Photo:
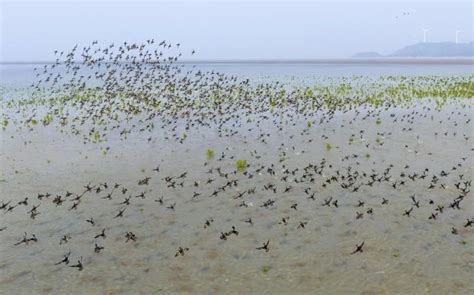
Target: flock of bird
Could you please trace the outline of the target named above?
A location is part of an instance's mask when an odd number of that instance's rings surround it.
[[[209,168],[209,162],[204,163],[202,174],[208,176],[190,179],[187,171],[174,175],[164,175],[159,166],[152,170],[154,174],[136,181],[138,189],[154,185],[158,187],[158,192],[146,188],[137,193],[119,183],[87,183],[80,192],[66,191],[60,194],[47,192],[28,197],[16,202],[9,200],[0,202],[0,209],[5,214],[21,213],[35,222],[40,222],[42,217],[41,208],[47,206],[61,210],[65,216],[87,211],[90,206],[97,206],[94,201],[105,200],[110,203],[110,208],[103,207],[103,211],[111,211],[104,217],[91,217],[84,220],[96,233],[88,238],[93,238],[94,246],[91,250],[94,254],[100,254],[107,251],[101,242],[109,237],[106,220],[125,219],[137,208],[130,205],[153,202],[183,218],[187,217],[179,214],[181,206],[189,206],[189,202],[203,201],[212,202],[217,198],[231,198],[232,206],[255,213],[261,210],[272,210],[286,199],[297,196],[297,200],[288,207],[295,215],[275,216],[275,226],[288,226],[293,218],[297,218],[300,207],[307,208],[314,205],[313,213],[326,208],[354,207],[354,221],[378,213],[374,208],[388,206],[394,202],[380,195],[377,202],[352,199],[335,195],[323,198],[324,190],[333,187],[351,193],[377,186],[391,188],[398,194],[403,194],[403,187],[412,184],[419,185],[428,191],[435,191],[440,194],[451,186],[455,188],[455,198],[441,202],[430,199],[423,199],[414,194],[406,197],[403,201],[406,205],[406,209],[399,212],[400,218],[411,218],[415,216],[429,220],[436,220],[451,210],[463,210],[465,203],[469,211],[469,198],[472,179],[467,180],[463,174],[451,179],[454,183],[447,182],[448,176],[464,166],[467,158],[463,158],[448,171],[432,172],[428,169],[410,172],[410,166],[406,165],[398,176],[393,174],[394,164],[378,171],[372,168],[372,174],[357,170],[357,164],[333,170],[331,165],[324,158],[318,163],[290,169],[283,163],[278,164],[249,166],[245,171],[239,171],[233,168],[225,170],[220,166]],[[50,236],[43,237],[36,233],[26,233],[11,244],[15,246],[27,247],[42,241],[54,238]],[[250,229],[240,229],[241,225],[234,225],[227,229],[221,230],[216,239],[225,241],[238,237],[240,231]],[[64,265],[82,271],[85,267],[81,256],[74,264],[70,263],[71,250],[69,251],[53,265]],[[66,249],[69,241],[84,238],[70,233],[55,237],[61,249]],[[265,175],[274,180],[259,186],[254,182],[255,186],[244,190],[237,190],[245,182],[247,188],[254,178]],[[177,257],[192,254],[192,248],[183,244],[176,249],[170,249],[170,257]],[[457,235],[460,229],[471,228],[474,224],[474,218],[467,216],[465,222],[459,224],[451,229],[451,234]],[[124,231],[122,238],[124,243],[135,242],[141,238],[131,231]],[[202,219],[202,224],[197,226],[205,230],[219,225],[215,223],[216,217]],[[184,199],[174,196],[180,189],[193,188],[193,194]],[[255,250],[271,251],[271,240],[267,239],[259,245],[254,245]],[[251,230],[259,221],[257,217],[250,217],[240,222],[249,226]],[[355,242],[354,251],[348,254],[362,253],[366,241]],[[303,230],[309,227],[308,221],[299,220],[294,224],[295,228]],[[426,216],[421,216],[417,211],[427,207],[432,212]],[[156,197],[157,193],[165,193],[167,197]],[[350,155],[342,159],[350,158],[357,159],[357,155]],[[82,208],[84,199],[87,199],[86,208]],[[8,226],[3,226],[0,231],[8,230]],[[99,224],[104,227],[95,229]],[[254,201],[258,205],[253,208]]]
[[[235,161],[233,153],[225,149],[217,158],[210,157],[202,167],[189,167],[189,171],[200,172],[198,177],[187,171],[166,174],[159,166],[150,170],[150,175],[135,181],[138,188],[153,186],[158,190],[144,189],[139,191],[114,182],[87,183],[82,191],[42,192],[16,202],[3,196],[0,201],[0,210],[4,215],[18,213],[36,222],[43,218],[42,207],[50,206],[62,210],[64,215],[74,215],[85,206],[94,206],[94,200],[106,200],[111,206],[102,208],[109,213],[104,217],[93,216],[83,221],[89,223],[95,234],[89,238],[95,242],[90,255],[104,255],[108,252],[102,241],[110,237],[107,220],[127,219],[135,204],[151,201],[162,208],[176,213],[179,219],[180,208],[196,201],[212,202],[216,198],[230,198],[232,207],[253,213],[263,210],[274,210],[291,197],[296,199],[287,209],[293,214],[275,213],[275,227],[294,226],[298,231],[311,229],[311,220],[298,218],[300,210],[337,210],[341,207],[352,208],[354,221],[376,215],[380,209],[401,201],[406,208],[399,212],[400,219],[417,217],[432,221],[438,220],[451,211],[463,212],[465,219],[451,228],[451,234],[456,235],[463,229],[471,228],[473,224],[470,175],[463,174],[469,167],[469,157],[462,156],[454,163],[439,162],[436,168],[413,168],[409,165],[373,163],[369,170],[362,168],[363,154],[353,153],[341,156],[338,163],[313,154],[322,159],[296,167],[287,161],[290,152],[301,149],[293,144],[294,136],[304,137],[307,144],[319,141],[327,141],[330,137],[329,131],[319,139],[312,137],[310,124],[300,129],[298,122],[311,122],[321,125],[331,122],[339,113],[352,114],[353,119],[341,124],[339,128],[352,127],[375,118],[397,106],[388,102],[377,108],[370,107],[365,99],[342,97],[338,100],[290,89],[279,81],[259,83],[211,71],[203,72],[177,62],[180,56],[166,56],[166,50],[179,49],[180,45],[151,39],[142,44],[126,43],[102,47],[95,41],[80,52],[77,45],[70,53],[56,52],[58,58],[55,63],[36,70],[39,81],[33,84],[35,103],[28,104],[29,113],[23,122],[30,128],[40,115],[45,127],[58,118],[57,128],[69,126],[72,134],[82,135],[85,143],[92,141],[105,143],[109,132],[117,131],[124,139],[133,132],[151,132],[146,142],[155,142],[151,130],[157,125],[164,130],[163,137],[156,140],[185,144],[187,137],[182,135],[195,130],[211,128],[218,137],[231,138],[239,137],[260,145],[265,149],[278,149],[279,159],[273,163],[263,163],[257,150],[252,152],[253,159],[242,170],[225,164]],[[237,240],[241,231],[247,231],[260,222],[255,214],[227,228],[220,228],[218,217],[204,217],[199,227],[201,231],[217,228],[216,242]],[[66,254],[58,256],[52,265],[62,265],[82,271],[88,267],[80,256],[73,259],[68,244],[71,240],[84,238],[71,233],[65,233],[56,237],[58,245]],[[400,131],[406,135],[413,131],[416,119],[429,119],[435,110],[429,106],[424,106],[399,116],[393,113],[391,127],[400,124]],[[371,200],[351,199],[343,194],[369,191],[373,187],[380,187],[402,197],[392,201],[387,194]],[[34,232],[19,234],[17,241],[1,241],[19,247],[30,247],[52,237],[46,237]],[[365,142],[366,130],[360,129],[358,133],[352,135],[350,141],[360,140],[368,151],[384,146],[384,141]],[[271,252],[276,243],[271,236],[250,247],[258,253]],[[270,146],[277,135],[269,133],[266,124],[278,131],[289,130],[294,133],[282,140],[280,146]],[[451,136],[468,146],[471,142],[470,134],[459,134],[455,131],[437,132],[432,136]],[[176,249],[169,249],[169,256],[178,259],[182,256],[194,254],[191,245],[181,245]],[[447,120],[449,124],[471,124],[470,118],[454,110]],[[365,240],[353,241],[354,247],[348,254],[358,255],[363,253],[369,242]],[[141,237],[132,231],[121,232],[122,241],[127,244],[137,242]],[[192,194],[183,199],[174,197],[179,190],[193,190]],[[412,185],[420,187],[419,193],[407,194],[405,188]],[[391,131],[376,133],[379,138],[391,137]],[[430,194],[447,195],[445,199],[425,197]],[[420,207],[428,209],[431,214],[422,216]],[[262,185],[255,180],[266,176],[267,181]],[[417,149],[408,143],[404,149]],[[311,154],[311,150],[302,150],[301,153]],[[10,229],[7,223],[0,231]],[[90,201],[83,205],[85,198]]]
[[[153,130],[158,127],[169,131],[167,138],[183,143],[187,134],[203,127],[216,129],[219,137],[239,135],[238,127],[245,123],[238,117],[245,117],[257,126],[268,120],[282,129],[286,120],[294,121],[300,117],[316,123],[330,122],[337,112],[364,111],[370,108],[366,95],[330,95],[316,93],[308,88],[291,88],[279,81],[257,83],[247,79],[210,70],[205,72],[187,64],[179,63],[180,54],[176,55],[166,53],[180,47],[163,41],[154,48],[155,42],[152,38],[143,44],[130,43],[100,47],[96,41],[80,50],[76,45],[70,53],[59,52],[56,62],[35,70],[39,79],[31,85],[35,92],[23,103],[15,105],[18,113],[24,112],[25,118],[16,122],[14,126],[26,126],[29,130],[41,123],[46,126],[54,121],[61,130],[83,138],[84,143],[99,142],[105,145],[109,135],[114,133],[125,139],[133,133],[149,133],[148,141],[153,141]],[[466,82],[441,80],[420,81],[427,84],[436,83],[433,87]],[[385,109],[398,103],[388,95],[382,105]],[[375,116],[382,111],[382,107],[370,111],[363,119]],[[108,145],[104,150],[112,148]]]

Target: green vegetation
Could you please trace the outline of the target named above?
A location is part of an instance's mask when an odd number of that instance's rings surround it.
[[[53,115],[51,114],[47,114],[42,120],[43,125],[46,126],[50,124],[53,120]]]
[[[9,122],[5,117],[2,122],[3,129],[4,129],[8,126]]]
[[[209,160],[210,160],[214,158],[214,151],[211,149],[207,149],[207,153],[206,153],[208,161]]]
[[[69,131],[74,135],[84,134],[84,128],[94,128],[99,131],[100,139],[93,134],[85,139],[90,142],[104,142],[110,131],[106,124],[137,123],[135,128],[121,133],[122,138],[126,138],[132,132],[153,131],[156,122],[142,120],[151,115],[158,117],[165,124],[175,119],[192,121],[199,117],[201,124],[209,124],[213,118],[209,114],[226,109],[221,115],[229,119],[238,111],[248,112],[260,116],[270,112],[284,120],[287,109],[292,109],[305,116],[318,116],[317,111],[332,114],[337,111],[348,111],[360,106],[384,109],[392,107],[410,108],[421,100],[430,106],[438,109],[453,101],[457,101],[463,104],[474,97],[474,75],[448,77],[439,76],[386,76],[375,79],[365,77],[339,78],[327,78],[312,86],[301,86],[274,82],[266,83],[235,83],[219,84],[197,81],[184,87],[178,83],[157,84],[150,90],[129,85],[119,88],[107,88],[103,85],[86,88],[77,85],[66,87],[60,83],[51,88],[47,87],[21,92],[14,98],[9,97],[4,93],[9,93],[4,88],[0,102],[4,111],[0,116],[1,124],[4,130],[9,124],[15,126],[26,125],[30,128],[38,128],[56,123],[64,131]],[[23,114],[24,118],[8,115],[15,112]],[[217,74],[208,79],[226,79]],[[309,129],[314,121],[309,120],[305,123]],[[378,117],[375,124],[380,125],[383,121]],[[182,142],[188,137],[185,132],[181,137]]]
[[[100,141],[100,135],[99,131],[95,131],[94,136],[94,141],[96,142]]]
[[[245,171],[247,167],[247,161],[245,160],[237,160],[235,164],[237,170],[243,172],[241,171]]]
[[[330,151],[332,149],[332,145],[330,143],[326,143],[325,146],[326,151]]]

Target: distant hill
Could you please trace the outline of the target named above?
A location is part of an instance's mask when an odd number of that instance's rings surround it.
[[[376,52],[364,52],[355,54],[353,57],[357,58],[386,57],[474,57],[474,42],[465,43],[443,42],[427,42],[425,43],[419,43],[412,45],[407,46],[392,53],[387,55],[382,55]]]

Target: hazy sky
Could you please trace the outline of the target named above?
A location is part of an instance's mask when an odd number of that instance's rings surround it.
[[[279,59],[344,58],[361,51],[377,51],[384,54],[389,53],[404,46],[423,41],[422,27],[428,28],[427,41],[455,41],[455,29],[460,29],[459,42],[473,41],[473,6],[471,1],[456,2],[448,1],[427,1],[415,3],[407,1],[390,2],[386,1],[374,2],[349,1],[344,2],[312,1],[297,2],[293,1],[172,1],[84,1],[80,2],[66,1],[0,1],[0,61],[19,61],[52,60],[54,49],[68,50],[76,44],[84,45],[96,39],[104,43],[129,41],[138,42],[151,38],[181,43],[187,53],[193,48],[198,52],[193,58],[202,59]]]

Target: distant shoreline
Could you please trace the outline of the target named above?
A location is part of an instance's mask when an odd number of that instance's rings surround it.
[[[345,65],[361,65],[365,64],[372,65],[396,64],[407,65],[474,65],[474,58],[346,58],[344,59],[233,59],[211,60],[183,60],[174,63],[177,64],[196,64],[223,65],[227,64],[236,65],[240,64],[251,65],[257,65],[261,64],[270,65],[321,65],[328,64]],[[53,64],[55,61],[2,61],[0,65],[17,65],[40,64]]]

